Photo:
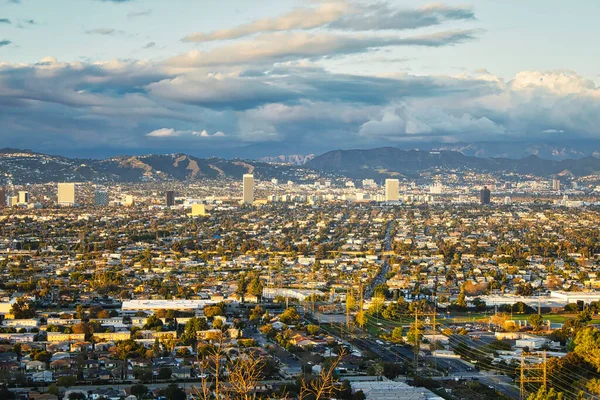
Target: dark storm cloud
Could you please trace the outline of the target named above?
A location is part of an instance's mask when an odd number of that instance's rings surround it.
[[[13,42],[9,40],[4,39],[6,40],[0,40],[0,47],[3,47],[11,44]]]
[[[7,18],[0,18],[0,24],[11,24],[11,20]]]

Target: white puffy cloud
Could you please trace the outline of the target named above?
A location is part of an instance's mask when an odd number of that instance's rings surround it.
[[[169,138],[186,136],[207,138],[212,137],[226,137],[225,133],[219,131],[211,134],[206,130],[199,131],[177,130],[173,128],[159,128],[145,135],[148,137],[161,138]]]

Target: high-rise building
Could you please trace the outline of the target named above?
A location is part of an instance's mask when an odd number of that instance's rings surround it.
[[[18,204],[28,204],[30,200],[30,196],[28,191],[19,191],[18,194]]]
[[[75,204],[75,183],[58,183],[58,205],[69,205],[71,206]]]
[[[560,180],[556,179],[553,179],[552,182],[552,190],[556,191],[560,191]]]
[[[109,196],[107,191],[102,190],[98,190],[95,192],[94,199],[94,204],[97,206],[105,206],[109,204]]]
[[[483,206],[484,205],[490,204],[491,200],[491,193],[487,186],[483,186],[485,187],[480,191],[480,202]]]
[[[243,203],[246,204],[253,204],[254,200],[254,178],[252,174],[244,174],[243,177]]]
[[[166,191],[166,206],[169,207],[174,206],[175,204],[175,195],[174,191],[170,190],[168,191]]]
[[[397,179],[386,179],[385,182],[385,201],[389,202],[392,201],[398,201],[399,199],[399,180]]]
[[[133,195],[125,195],[125,205],[128,206],[133,206],[135,201]]]
[[[7,205],[6,200],[6,190],[4,187],[0,186],[0,209],[5,207]]]

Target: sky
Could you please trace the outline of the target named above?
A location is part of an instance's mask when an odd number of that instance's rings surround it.
[[[108,155],[181,152],[203,156],[256,156],[317,153],[335,148],[367,148],[390,145],[409,146],[413,143],[540,142],[600,139],[600,53],[595,50],[600,32],[600,2],[589,0],[570,2],[558,0],[448,2],[312,0],[209,1],[183,0],[0,0],[0,147],[28,148],[57,154],[103,157]]]

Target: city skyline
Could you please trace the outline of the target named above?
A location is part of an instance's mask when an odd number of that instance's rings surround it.
[[[424,144],[483,141],[508,143],[524,141],[541,143],[597,140],[599,96],[596,54],[589,51],[599,30],[593,19],[600,6],[591,2],[540,2],[491,4],[479,1],[469,4],[452,1],[435,4],[425,2],[267,1],[255,6],[234,0],[209,9],[196,2],[62,0],[51,3],[4,0],[0,20],[0,101],[2,105],[0,120],[5,145],[71,155],[96,156],[186,151],[199,156],[253,156],[318,153],[337,148],[369,148],[388,145],[418,147]]]

